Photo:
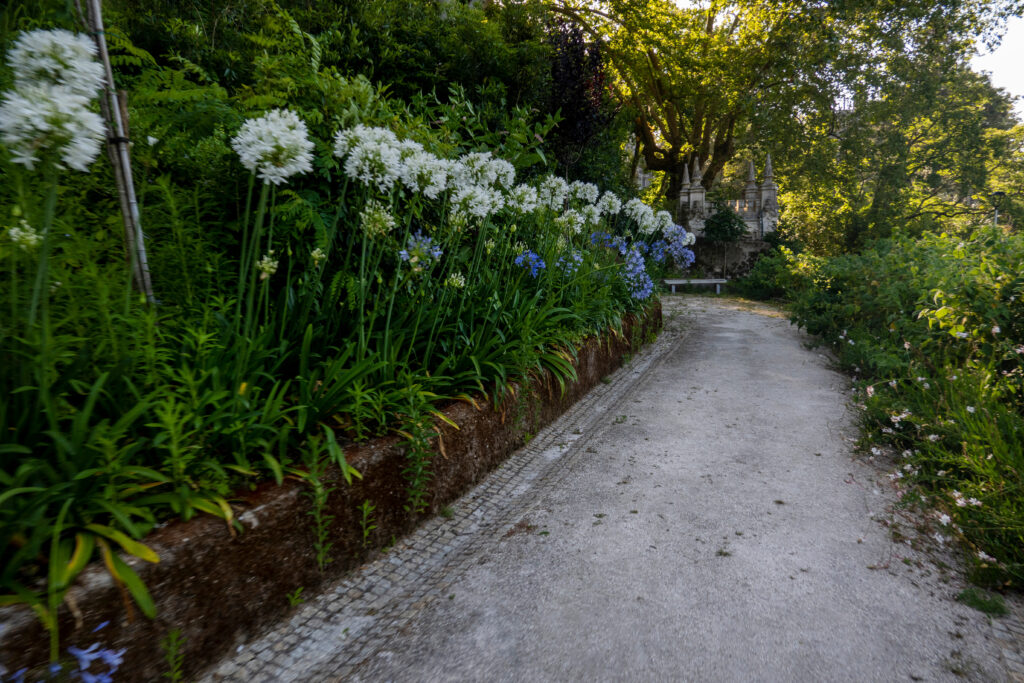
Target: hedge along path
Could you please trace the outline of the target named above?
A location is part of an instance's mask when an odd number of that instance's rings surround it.
[[[925,555],[891,539],[893,496],[883,470],[854,454],[855,425],[847,401],[849,383],[775,310],[722,299],[665,297],[666,332],[452,507],[452,518],[436,517],[385,555],[298,609],[289,620],[212,669],[203,680],[261,681],[494,679],[897,680],[1005,680],[1016,675],[1013,619],[994,631],[986,616],[953,600],[964,584]]]

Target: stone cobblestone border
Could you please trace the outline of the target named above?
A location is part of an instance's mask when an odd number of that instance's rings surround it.
[[[267,634],[237,646],[235,654],[215,666],[200,680],[205,683],[230,681],[252,683],[346,680],[358,675],[359,667],[388,646],[390,641],[426,606],[449,595],[449,589],[471,565],[485,560],[496,544],[525,527],[524,518],[566,475],[578,459],[586,457],[590,445],[598,440],[609,417],[658,366],[660,361],[681,346],[686,332],[673,324],[656,341],[599,384],[496,469],[486,479],[450,506],[451,517],[434,517],[379,558],[359,568],[324,591]]]
[[[181,632],[186,675],[190,680],[244,639],[255,637],[290,612],[289,594],[302,587],[304,595],[313,595],[374,555],[377,549],[391,545],[484,478],[521,445],[571,407],[661,328],[661,306],[656,302],[642,319],[627,317],[620,334],[610,333],[583,342],[574,364],[579,378],[562,392],[552,377],[544,375],[525,387],[519,387],[497,407],[485,400],[454,403],[442,410],[460,429],[440,424],[429,495],[431,510],[418,518],[405,510],[404,451],[397,437],[387,437],[346,448],[346,457],[364,476],[349,487],[334,472],[327,485],[337,485],[325,513],[334,517],[330,529],[333,562],[322,572],[317,569],[309,500],[301,483],[287,479],[283,485],[263,484],[233,503],[245,531],[235,535],[223,521],[207,516],[165,525],[145,539],[162,560],[156,565],[125,557],[149,588],[158,607],[157,619],[149,620],[138,614],[99,565],[89,567],[69,593],[59,617],[63,648],[72,645],[84,648],[99,640],[105,647],[126,650],[118,681],[159,681],[166,669],[160,643],[173,629]],[[43,667],[47,660],[47,635],[33,614],[22,606],[0,608],[0,680],[22,667]],[[365,539],[360,527],[360,504],[372,501],[376,529]],[[465,533],[467,527],[453,527],[443,519],[446,537]],[[491,509],[484,505],[474,513],[475,525],[484,522]],[[438,518],[425,521],[424,531],[440,528]],[[353,636],[364,629],[359,622],[346,627]],[[379,561],[391,563],[396,556],[392,551]],[[416,599],[402,603],[403,611],[411,610]],[[99,634],[92,633],[103,621],[110,624]]]

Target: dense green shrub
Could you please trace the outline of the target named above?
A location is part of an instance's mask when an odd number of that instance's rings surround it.
[[[855,373],[862,385],[863,420],[871,442],[890,445],[904,456],[892,477],[898,485],[908,481],[916,486],[914,497],[923,493],[933,509],[935,531],[941,537],[959,537],[964,543],[978,579],[1019,583],[1024,579],[1024,271],[1024,236],[985,226],[965,237],[932,234],[874,242],[862,252],[817,262],[801,280],[781,287],[791,294],[793,320],[833,348],[844,367]]]

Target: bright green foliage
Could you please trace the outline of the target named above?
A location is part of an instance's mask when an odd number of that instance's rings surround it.
[[[1024,261],[1024,237],[985,226],[965,236],[927,234],[919,238],[898,238],[871,243],[861,254],[816,261],[803,260],[804,273],[790,271],[793,320],[833,348],[842,364],[862,379],[863,421],[871,442],[888,444],[904,454],[893,477],[897,482],[912,481],[918,488],[908,500],[922,492],[934,509],[936,531],[963,539],[976,575],[987,581],[1019,585],[1024,576],[1024,276],[1019,265]]]
[[[288,472],[309,481],[319,563],[329,562],[326,462],[347,481],[359,474],[347,465],[341,445],[404,427],[410,437],[410,511],[419,514],[429,504],[429,447],[437,402],[478,392],[496,400],[510,385],[550,371],[563,386],[574,378],[574,345],[589,334],[620,327],[623,314],[641,309],[620,277],[621,256],[554,221],[557,212],[503,213],[484,220],[456,220],[444,200],[430,201],[401,187],[386,195],[350,180],[332,154],[334,133],[360,124],[381,125],[445,158],[485,149],[512,162],[521,180],[543,173],[550,163],[544,140],[558,119],[503,100],[509,93],[499,83],[474,83],[472,91],[437,74],[447,93],[418,93],[400,101],[361,74],[341,75],[339,36],[297,20],[343,18],[256,1],[207,10],[192,4],[176,17],[168,5],[155,4],[150,15],[132,3],[115,3],[108,17],[108,38],[119,78],[127,88],[136,181],[158,305],[150,307],[131,291],[121,243],[117,200],[108,164],[99,160],[88,174],[23,169],[0,149],[0,292],[0,603],[29,603],[56,638],[57,610],[77,574],[97,555],[146,616],[157,606],[134,570],[114,550],[157,562],[142,540],[161,521],[209,512],[238,532],[229,496],[260,478],[281,481]],[[280,187],[258,184],[242,167],[229,143],[245,120],[281,106],[301,115],[315,144],[313,170]],[[513,32],[515,17],[498,18],[454,3],[459,30],[476,31],[483,51],[497,30]],[[399,256],[416,233],[430,236],[445,256],[434,268],[417,268]],[[73,26],[71,14],[20,5],[4,13],[3,31],[53,17]],[[360,215],[376,202],[395,219],[391,230],[367,231]],[[25,248],[8,238],[22,220],[48,237],[38,247]],[[513,261],[527,247],[548,265],[535,275]],[[621,236],[632,229],[627,220],[603,218],[600,226]],[[568,249],[581,251],[577,271],[556,265]],[[277,265],[259,274],[255,266],[272,252]],[[135,21],[163,27],[147,37]],[[0,68],[0,85],[8,85],[10,73]]]

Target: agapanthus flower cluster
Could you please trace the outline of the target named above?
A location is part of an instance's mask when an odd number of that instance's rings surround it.
[[[620,255],[625,256],[628,249],[628,243],[624,237],[610,234],[605,232],[598,231],[591,234],[591,244],[598,245],[617,251]]]
[[[637,197],[628,201],[623,207],[623,212],[640,227],[641,231],[646,232],[646,228],[653,225],[654,216],[653,210]]]
[[[103,66],[96,60],[97,46],[88,36],[61,29],[25,31],[19,35],[8,52],[6,61],[13,71],[17,88],[45,83],[64,87],[89,99],[93,98],[102,87],[105,76]]]
[[[606,191],[596,203],[596,205],[602,214],[610,215],[614,215],[619,213],[622,207],[622,203],[616,195],[610,192]]]
[[[566,276],[573,276],[579,269],[583,262],[583,254],[577,250],[572,251],[560,257],[556,264],[557,268]]]
[[[531,250],[525,250],[516,257],[514,261],[515,265],[522,267],[528,271],[531,277],[536,278],[539,272],[544,269],[546,265],[542,258],[536,253]]]
[[[318,247],[310,251],[310,256],[313,262],[314,267],[318,268],[321,264],[327,260],[327,255],[322,248]]]
[[[8,230],[8,236],[12,243],[18,246],[23,250],[29,250],[34,248],[42,242],[43,237],[22,218],[20,221],[20,227],[10,227]]]
[[[489,188],[497,186],[507,189],[511,189],[515,181],[515,169],[509,162],[492,156],[489,151],[479,153],[471,153],[461,156],[451,167],[452,180],[457,185],[478,185]]]
[[[560,225],[568,232],[575,234],[581,233],[586,220],[580,213],[572,209],[565,211],[562,215],[555,219],[556,224]]]
[[[695,259],[694,252],[688,247],[694,243],[695,238],[692,233],[687,233],[685,229],[678,225],[673,225],[664,232],[666,243],[666,252],[676,266],[682,269],[686,269],[692,265]]]
[[[591,183],[579,181],[575,181],[568,185],[570,199],[578,200],[586,204],[592,204],[597,202],[599,194],[599,188],[595,185]]]
[[[307,125],[291,110],[277,109],[268,112],[261,117],[247,120],[231,142],[233,149],[237,152],[244,167],[264,181],[278,185],[295,175],[312,171],[312,152],[315,144],[309,139]]]
[[[255,267],[260,274],[259,279],[262,281],[268,279],[277,272],[279,265],[279,260],[274,257],[274,250],[270,249],[268,253],[262,257]]]
[[[466,277],[460,272],[453,272],[445,279],[444,284],[447,287],[455,289],[463,289],[466,284]]]
[[[666,256],[667,241],[663,240],[656,240],[649,245],[649,255],[652,260],[657,263],[664,263]]]
[[[123,662],[125,649],[117,650],[104,648],[98,643],[94,643],[85,649],[72,646],[67,648],[67,652],[74,658],[77,669],[65,668],[64,664],[57,662],[50,663],[48,670],[49,674],[46,680],[73,680],[85,683],[113,683],[114,675],[118,670]],[[25,683],[28,669],[24,668],[12,673],[11,683]],[[93,630],[94,633],[106,627],[110,622],[104,622]],[[106,671],[98,670],[102,666]]]
[[[417,151],[404,158],[400,173],[400,177],[404,185],[412,191],[421,193],[431,199],[437,199],[448,187],[448,179],[450,166],[449,162],[443,160],[428,152]]]
[[[408,263],[414,272],[423,272],[442,257],[443,253],[439,246],[435,245],[432,239],[417,232],[409,238],[405,249],[400,250],[398,254],[401,260]]]
[[[102,119],[90,107],[104,80],[103,68],[95,61],[96,47],[89,38],[62,30],[37,30],[20,34],[6,56],[14,72],[15,88],[4,93],[0,106],[0,128],[4,145],[10,150],[14,162],[32,169],[46,156],[59,167],[86,171],[99,154],[105,129]]]
[[[561,211],[564,207],[569,190],[569,186],[565,179],[552,175],[548,175],[542,180],[538,188],[538,197],[540,204],[556,211]]]
[[[654,284],[646,269],[646,265],[642,254],[635,246],[626,251],[625,262],[622,271],[622,277],[632,298],[638,300],[646,300],[653,294]]]
[[[522,213],[529,213],[534,211],[538,206],[538,190],[528,185],[521,184],[514,187],[509,194],[507,202],[508,206]]]
[[[504,197],[501,192],[482,185],[469,184],[458,187],[454,192],[451,199],[452,205],[470,215],[480,218],[484,218],[497,212],[504,206]]]
[[[589,204],[582,207],[579,212],[586,226],[595,226],[600,223],[601,215],[601,210],[595,204]]]
[[[366,235],[373,237],[385,235],[395,227],[396,223],[395,219],[388,210],[380,203],[371,199],[360,213],[360,226]]]
[[[374,185],[383,193],[389,193],[402,174],[404,166],[401,147],[397,138],[390,130],[379,128],[369,128],[361,125],[349,131],[338,132],[335,139],[335,155],[344,159],[344,170],[349,177],[368,185]]]

